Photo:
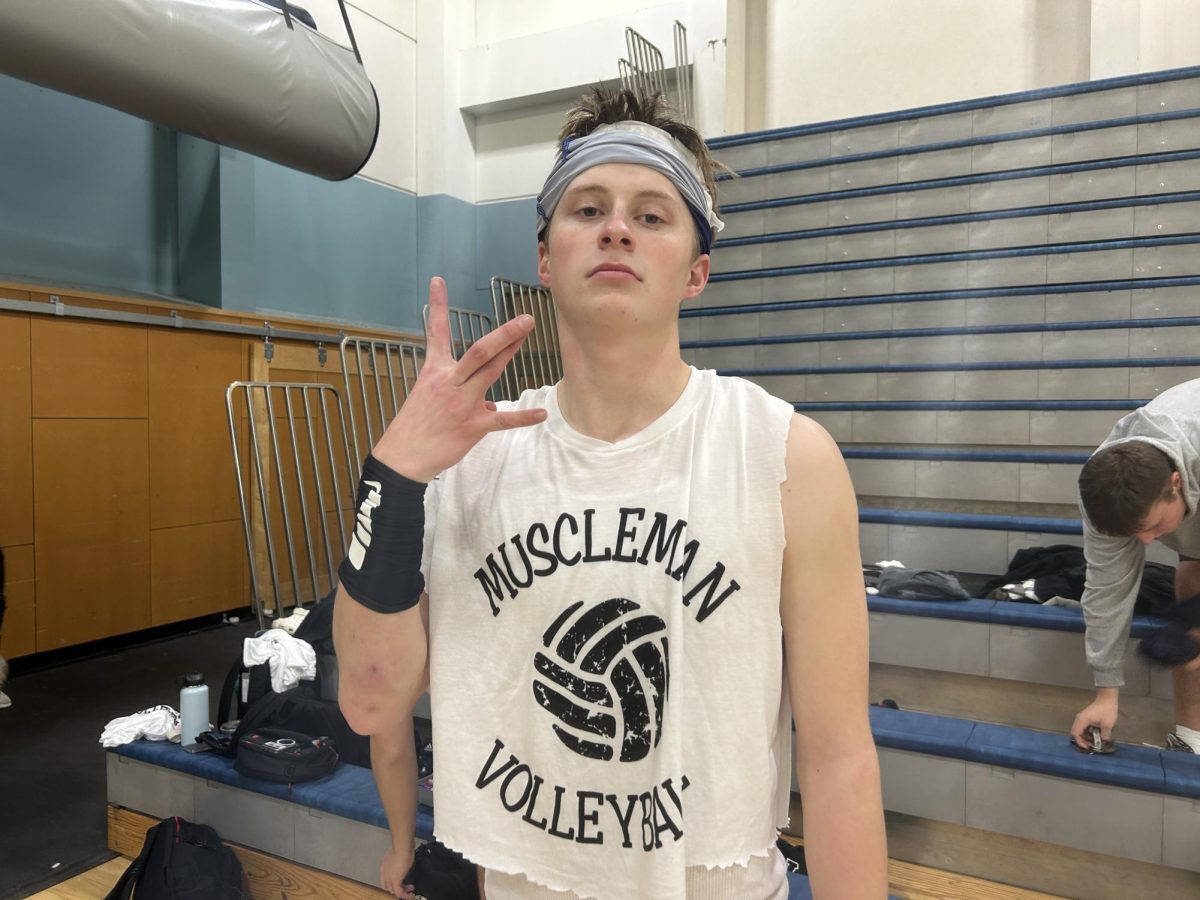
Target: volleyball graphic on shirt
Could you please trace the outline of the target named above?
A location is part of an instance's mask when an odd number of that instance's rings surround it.
[[[553,717],[551,728],[565,746],[580,755],[594,759],[633,762],[643,759],[660,740],[669,685],[669,662],[666,626],[660,617],[643,612],[638,604],[625,598],[611,598],[589,606],[580,600],[567,607],[547,629],[534,659],[535,676],[532,687],[535,701]]]

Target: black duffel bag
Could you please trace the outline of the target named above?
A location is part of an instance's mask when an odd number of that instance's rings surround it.
[[[338,763],[338,754],[330,739],[282,729],[262,728],[252,730],[242,735],[237,743],[235,767],[240,774],[276,783],[293,784],[316,780],[331,775]]]

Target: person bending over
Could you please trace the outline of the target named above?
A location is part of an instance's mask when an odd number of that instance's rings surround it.
[[[1200,518],[1196,514],[1200,493],[1200,379],[1173,386],[1146,405],[1122,418],[1082,469],[1079,484],[1087,576],[1082,602],[1086,627],[1086,652],[1097,690],[1095,700],[1075,717],[1071,736],[1081,748],[1089,745],[1085,731],[1098,726],[1102,739],[1109,740],[1118,717],[1125,648],[1143,570],[1146,546],[1157,539],[1180,554],[1175,580],[1176,600],[1184,601],[1200,593]],[[1198,656],[1173,668],[1176,729],[1167,739],[1168,748],[1200,753],[1200,660]]]
[[[490,404],[485,394],[534,325],[528,315],[509,321],[452,359],[444,283],[431,284],[427,355],[415,389],[364,465],[355,546],[343,566],[335,616],[342,708],[360,733],[385,732],[411,708],[424,683],[427,612],[437,837],[485,869],[489,898],[746,898],[778,900],[787,896],[785,866],[774,844],[788,813],[793,716],[810,878],[817,896],[885,897],[886,855],[878,763],[869,725],[867,625],[853,489],[839,450],[821,427],[751,383],[685,365],[679,349],[678,310],[706,287],[714,235],[722,226],[713,205],[715,165],[696,131],[672,119],[658,99],[597,90],[569,113],[554,166],[538,199],[538,274],[555,302],[564,376],[556,385],[525,391],[517,402]]]

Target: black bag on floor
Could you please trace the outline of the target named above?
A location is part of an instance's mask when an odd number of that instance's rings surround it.
[[[207,825],[195,824],[178,817],[165,819],[148,830],[141,852],[130,865],[105,900],[128,900],[135,895],[138,900],[240,900],[244,895],[242,866],[233,851],[222,843],[216,831]]]
[[[235,768],[240,774],[277,783],[292,784],[316,780],[332,773],[338,762],[338,755],[330,739],[286,730],[265,728],[251,731],[241,737],[237,745]]]
[[[459,854],[435,840],[419,845],[415,851],[413,864],[404,882],[413,884],[416,894],[431,900],[479,900],[477,873],[476,867]]]

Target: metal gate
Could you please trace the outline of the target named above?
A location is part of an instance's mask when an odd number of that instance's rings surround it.
[[[360,464],[352,457],[349,432],[337,389],[328,384],[234,381],[226,391],[226,404],[255,611],[263,628],[267,617],[286,615],[285,609],[315,603],[337,586],[337,567],[346,553]],[[238,433],[238,417],[246,418],[246,448],[242,448]]]
[[[361,469],[362,460],[381,436],[408,396],[415,382],[425,355],[424,347],[417,343],[345,336],[340,343],[345,400],[349,416],[349,426],[356,468]]]
[[[490,283],[496,323],[501,324],[523,314],[533,315],[537,326],[505,370],[499,382],[502,399],[516,400],[523,390],[556,383],[562,378],[562,363],[555,311],[550,291],[540,286],[525,284],[493,276]]]

